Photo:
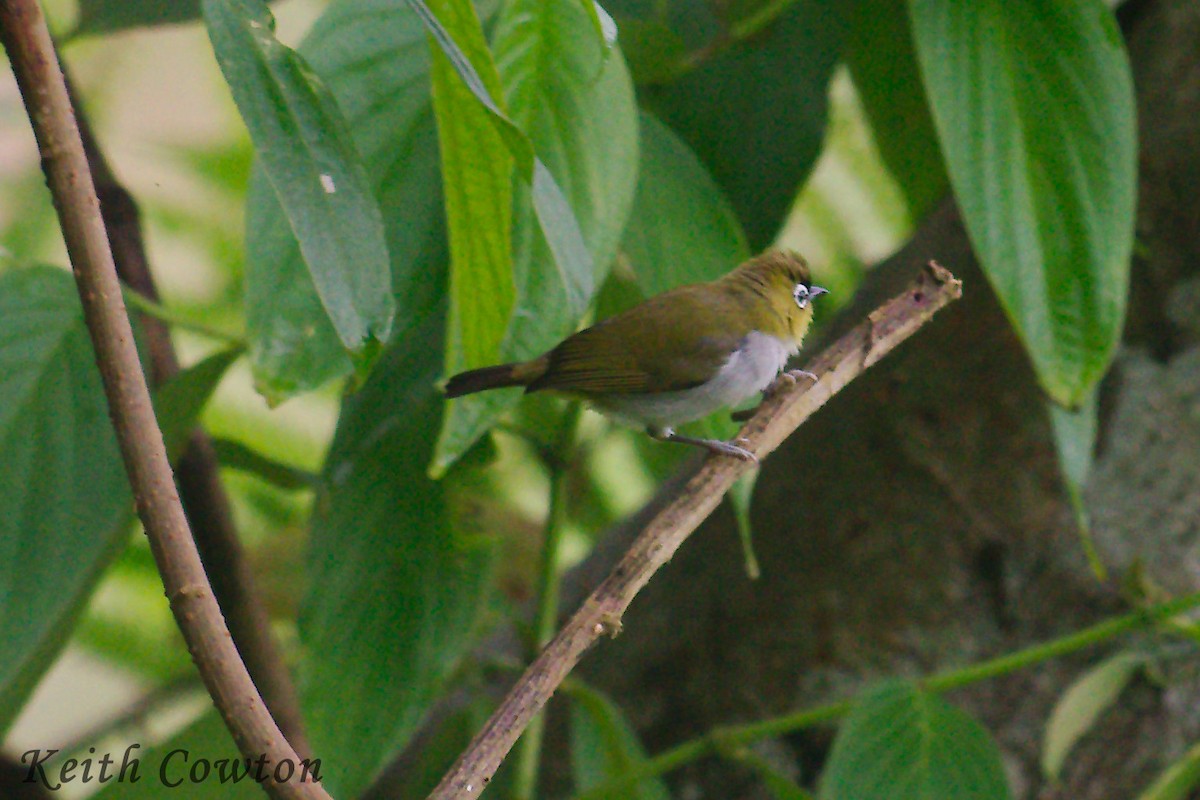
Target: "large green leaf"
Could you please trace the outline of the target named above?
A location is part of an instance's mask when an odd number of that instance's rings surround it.
[[[637,170],[637,122],[632,86],[622,58],[617,50],[605,55],[603,43],[596,39],[592,19],[575,0],[518,0],[505,5],[494,34],[495,58],[506,93],[509,115],[533,143],[533,147],[568,198],[595,268],[586,285],[587,297],[608,271],[633,201]],[[554,345],[577,326],[584,309],[573,297],[579,292],[560,268],[562,260],[548,241],[547,208],[539,208],[537,177],[530,183],[516,186],[513,243],[517,301],[501,348],[500,361],[531,358]],[[518,389],[467,397],[453,404],[431,469],[436,475],[445,470],[521,397]]]
[[[431,40],[434,109],[437,117],[450,246],[450,315],[446,371],[453,374],[469,367],[496,363],[515,300],[511,239],[513,158],[487,110],[471,92],[439,45]],[[469,0],[429,0],[428,4],[457,43],[491,97],[500,97],[499,79],[481,25]]]
[[[731,201],[754,250],[765,248],[774,240],[822,146],[826,120],[828,82],[841,55],[849,15],[848,4],[834,0],[797,0],[788,4],[764,30],[725,49],[718,46],[692,70],[676,81],[645,87],[641,98],[692,147]],[[706,6],[680,0],[653,6],[665,9],[660,30],[685,42],[690,52],[706,54],[739,20],[716,20]],[[636,0],[619,0],[610,5],[615,14],[646,20],[645,4]],[[753,4],[712,4],[736,10]],[[678,49],[678,42],[666,41],[663,46]]]
[[[446,250],[436,132],[430,99],[429,56],[423,25],[407,7],[389,0],[347,0],[332,5],[315,25],[299,51],[337,98],[381,210],[391,264],[391,284],[397,311],[393,339],[428,316],[438,290],[426,276],[445,262]],[[353,367],[324,311],[294,236],[271,187],[260,167],[252,180],[247,206],[247,325],[251,338],[251,356],[259,389],[276,401],[348,374]]]
[[[323,495],[311,532],[309,589],[301,619],[301,636],[307,652],[301,689],[314,750],[323,757],[329,789],[336,796],[355,797],[414,731],[450,670],[471,642],[470,634],[486,588],[491,549],[485,540],[469,540],[457,533],[447,509],[447,481],[434,482],[426,475],[444,404],[433,383],[442,370],[444,314],[436,313],[390,348],[365,386],[346,401],[324,472]],[[427,276],[444,287],[444,272]]]
[[[41,267],[0,272],[0,454],[0,640],[0,731],[9,724],[67,636],[72,623],[98,575],[123,542],[132,513],[132,504],[80,304],[69,272]]]
[[[1072,407],[1080,403],[1106,370],[1120,336],[1125,308],[1135,208],[1136,174],[1135,111],[1128,62],[1115,21],[1103,0],[1031,0],[1017,4],[994,0],[960,3],[912,0],[910,10],[918,58],[952,184],[976,253],[1027,349],[1043,387],[1056,402]]]
[[[912,222],[919,222],[948,189],[948,182],[916,60],[905,0],[858,0],[845,57],[872,131],[875,144],[887,167],[903,192]]]
[[[262,168],[282,207],[324,309],[342,344],[355,356],[369,362],[390,333],[395,304],[392,297],[388,255],[381,216],[364,169],[336,101],[297,53],[279,42],[274,35],[274,18],[263,0],[202,0],[203,13],[216,56],[253,142]]]
[[[936,696],[905,682],[891,681],[865,694],[842,724],[822,776],[820,796],[825,800],[968,800],[1005,800],[1010,797],[998,749],[985,729],[967,715]]]

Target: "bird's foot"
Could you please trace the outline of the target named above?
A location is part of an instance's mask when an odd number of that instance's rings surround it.
[[[749,441],[743,438],[739,438],[729,441],[691,437],[677,434],[672,430],[668,428],[657,431],[653,430],[647,431],[652,437],[661,441],[687,444],[704,448],[712,452],[719,453],[757,464],[758,460],[754,453],[742,445],[750,445]]]

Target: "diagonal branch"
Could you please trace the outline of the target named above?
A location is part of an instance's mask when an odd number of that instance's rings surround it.
[[[620,631],[622,615],[638,592],[715,508],[738,477],[752,467],[744,461],[711,455],[675,498],[655,515],[613,570],[533,662],[435,790],[430,800],[474,797],[482,791],[518,737],[587,650],[604,634],[614,636]],[[807,367],[820,379],[814,384],[803,381],[788,390],[778,392],[761,405],[740,435],[749,440],[748,448],[762,459],[835,394],[929,321],[939,309],[961,296],[961,283],[945,269],[931,262],[907,290],[881,305],[863,322],[833,343]]]
[[[256,762],[261,756],[267,777],[272,775],[276,764],[290,762],[296,775],[304,774],[297,756],[272,719],[235,648],[204,571],[181,506],[134,343],[97,197],[64,81],[44,18],[36,0],[0,0],[0,31],[41,151],[43,167],[58,213],[119,444],[134,495],[171,607],[206,686],[242,754]],[[328,798],[317,782],[280,782],[267,778],[263,788],[275,798]]]
[[[294,684],[271,632],[266,608],[237,533],[229,500],[218,474],[218,462],[212,441],[203,430],[195,429],[176,468],[180,497],[213,590],[245,665],[282,732],[301,756],[307,757],[310,752]],[[113,173],[94,135],[64,65],[60,62],[95,186],[118,277],[136,291],[156,302],[159,298],[146,253],[137,203]],[[144,313],[141,321],[148,345],[152,386],[162,386],[181,370],[167,324]]]

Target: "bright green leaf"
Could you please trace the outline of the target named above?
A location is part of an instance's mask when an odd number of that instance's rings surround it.
[[[912,0],[910,8],[919,62],[952,184],[972,243],[983,267],[1031,357],[1040,382],[1054,401],[1072,408],[1079,405],[1107,369],[1121,334],[1126,302],[1136,196],[1135,113],[1129,65],[1113,15],[1102,0],[1037,0],[1016,4],[993,0],[964,3]]]
[[[491,548],[486,540],[470,540],[458,533],[447,507],[448,481],[434,482],[425,475],[445,404],[433,384],[442,369],[444,314],[434,314],[390,348],[364,387],[346,400],[323,476],[325,498],[313,520],[308,558],[310,587],[301,616],[301,637],[308,654],[301,687],[313,748],[323,757],[330,791],[338,797],[355,797],[410,737],[460,657],[472,645],[471,632],[488,583]],[[427,278],[444,285],[442,273]]]
[[[875,145],[906,198],[910,220],[917,223],[948,191],[948,181],[917,64],[905,0],[858,0],[846,56],[851,75],[871,127]]]
[[[822,776],[820,796],[825,800],[979,800],[1005,800],[1010,797],[998,749],[988,733],[975,720],[938,697],[906,682],[890,681],[870,691],[858,700],[840,729]]]
[[[515,303],[511,240],[513,160],[502,137],[490,119],[489,114],[468,89],[439,45],[431,41],[434,110],[437,118],[450,249],[450,306],[446,372],[451,373],[498,362],[501,343]],[[428,4],[471,63],[491,97],[500,97],[499,79],[479,20],[469,0],[429,0]]]
[[[585,13],[574,0],[546,3],[523,0],[506,5],[494,33],[496,58],[512,119],[520,124],[543,161],[536,162],[532,184],[516,186],[513,242],[517,303],[501,348],[501,361],[524,360],[544,352],[576,328],[585,309],[574,298],[583,291],[586,305],[595,284],[604,280],[633,202],[638,158],[636,114],[631,83],[619,51],[604,58]],[[431,470],[435,475],[443,471],[519,400],[520,390],[507,390],[466,397],[452,404]],[[590,256],[587,277],[570,277],[579,267],[564,270],[562,256],[555,252],[548,231],[571,224],[572,209]],[[548,186],[563,186],[571,205],[539,202],[542,181]]]
[[[1137,672],[1147,662],[1144,655],[1131,652],[1122,652],[1106,659],[1088,670],[1071,684],[1055,705],[1048,722],[1042,754],[1042,772],[1051,780],[1057,779],[1068,754],[1074,746],[1094,725],[1102,713],[1113,705]]]
[[[633,729],[618,707],[600,692],[575,682],[569,689],[570,712],[571,760],[577,793],[582,792],[606,782],[622,777],[646,762],[645,753]],[[623,800],[666,800],[671,796],[660,778],[648,778],[605,797]]]
[[[429,57],[425,28],[409,8],[389,0],[346,0],[331,5],[315,24],[299,51],[336,97],[352,133],[382,213],[391,265],[391,283],[397,310],[393,339],[404,337],[406,329],[417,326],[430,314],[441,288],[427,277],[446,263],[446,249],[437,138],[430,98]],[[326,316],[293,234],[272,189],[260,167],[252,181],[247,206],[247,325],[251,340],[251,358],[259,390],[276,401],[351,373],[352,365]]]
[[[41,267],[0,271],[0,453],[0,578],[0,678],[0,731],[10,723],[61,646],[100,572],[122,546],[134,510],[77,292],[69,272]]]

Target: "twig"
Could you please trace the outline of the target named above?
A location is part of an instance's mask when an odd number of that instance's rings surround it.
[[[253,760],[263,757],[269,777],[262,786],[275,798],[328,798],[318,783],[298,781],[303,765],[274,722],[237,652],[210,587],[181,506],[134,342],[98,201],[65,84],[43,16],[36,0],[0,0],[0,30],[40,149],[44,171],[58,213],[119,444],[139,514],[144,525],[173,612],[207,688],[242,754]],[[291,781],[274,780],[274,767],[288,761],[295,771]]]
[[[1095,646],[1118,636],[1158,624],[1169,625],[1176,616],[1200,606],[1200,593],[1193,593],[1166,602],[1113,617],[1072,633],[979,663],[930,675],[917,681],[922,689],[939,694],[998,677]],[[704,756],[834,721],[848,714],[853,706],[853,699],[846,699],[751,723],[716,727],[700,738],[684,742],[635,766],[625,774],[576,795],[575,800],[598,800],[630,792],[638,782],[664,774]]]
[[[590,646],[604,634],[615,635],[620,631],[622,616],[633,598],[717,505],[738,476],[752,467],[744,461],[713,455],[685,486],[677,498],[653,518],[610,574],[530,666],[431,795],[431,800],[473,797],[483,790],[517,738]],[[931,319],[937,311],[961,295],[961,283],[946,270],[932,262],[906,291],[883,304],[864,321],[829,347],[807,367],[820,378],[816,384],[804,381],[767,399],[741,432],[760,459],[768,454],[832,396]]]
[[[183,507],[212,587],[236,645],[256,686],[287,740],[303,758],[311,754],[294,685],[271,632],[266,608],[238,536],[229,500],[218,475],[218,463],[211,439],[197,428],[177,466],[178,487]],[[118,276],[131,288],[126,297],[142,314],[142,326],[147,339],[153,385],[160,386],[180,372],[180,366],[161,307],[145,248],[138,207],[133,197],[115,177],[95,137],[86,114],[73,91],[72,80],[59,59],[94,185]]]

